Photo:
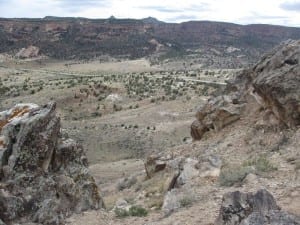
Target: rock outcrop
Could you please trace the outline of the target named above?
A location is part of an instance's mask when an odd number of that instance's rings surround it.
[[[38,47],[34,46],[33,47],[32,45],[27,48],[22,48],[16,55],[17,58],[25,59],[27,58],[31,58],[38,57],[40,52],[40,49]]]
[[[41,224],[63,224],[64,218],[70,215],[74,212],[79,212],[90,209],[97,209],[103,207],[103,202],[100,196],[98,188],[89,172],[87,165],[87,160],[82,147],[73,140],[64,138],[60,131],[60,120],[55,111],[56,107],[55,103],[50,103],[42,107],[32,104],[21,104],[17,105],[11,109],[0,113],[0,219],[6,223],[32,221]]]
[[[296,41],[289,40],[283,43],[267,54],[252,68],[244,71],[233,80],[229,82],[227,95],[215,97],[211,99],[205,104],[199,108],[196,114],[196,119],[191,126],[191,135],[194,140],[200,140],[206,132],[212,129],[217,131],[230,124],[236,121],[245,114],[243,108],[248,106],[251,98],[263,111],[272,123],[291,128],[294,128],[300,125],[300,40]]]
[[[236,99],[232,96],[219,96],[215,98],[210,99],[206,104],[199,108],[196,114],[196,120],[192,123],[191,128],[191,135],[194,140],[200,140],[204,134],[208,131],[212,129],[218,131],[224,127],[236,121],[240,118],[241,110],[243,106],[242,104],[236,104]]]
[[[263,189],[258,191],[255,194],[251,193],[242,193],[238,191],[225,194],[223,197],[223,199],[218,218],[215,223],[217,225],[285,225],[300,224],[300,218],[282,211],[280,209],[272,195],[266,190]]]
[[[289,127],[294,127],[300,125],[300,91],[299,87],[300,83],[300,40],[296,41],[287,41],[276,48],[271,52],[263,57],[263,59],[254,67],[251,75],[253,80],[252,83],[254,88],[254,92],[258,94],[262,99],[264,103],[264,107],[270,109],[280,121]]]
[[[156,155],[152,155],[152,156],[147,157],[146,161],[144,165],[145,165],[145,170],[148,178],[150,178],[154,176],[154,174],[160,171],[165,169],[166,167],[166,162],[160,159],[160,157]]]

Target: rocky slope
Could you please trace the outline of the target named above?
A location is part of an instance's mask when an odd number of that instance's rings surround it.
[[[200,107],[196,114],[196,120],[191,127],[191,134],[195,140],[201,140],[192,144],[166,150],[148,158],[145,163],[146,173],[150,184],[160,187],[144,198],[145,205],[156,197],[150,197],[164,195],[161,207],[163,217],[150,220],[155,224],[202,224],[235,225],[300,224],[299,164],[300,160],[298,148],[299,144],[299,114],[300,94],[297,88],[300,84],[299,76],[300,54],[300,41],[286,41],[264,56],[253,68],[244,71],[233,80],[229,82],[225,95],[213,97]],[[279,199],[280,207],[276,202],[272,195]],[[288,196],[292,193],[293,197]]]
[[[204,105],[200,107],[196,115],[197,120],[191,125],[191,135],[196,140],[200,140],[206,131],[213,130],[218,131],[229,124],[241,118],[244,112],[251,109],[251,101],[255,100],[255,103],[261,108],[260,112],[262,121],[265,125],[276,126],[274,125],[290,128],[298,128],[300,121],[300,100],[299,98],[300,94],[299,90],[300,80],[300,41],[287,41],[280,45],[264,56],[260,62],[256,64],[253,68],[245,71],[236,78],[229,86],[233,90],[226,95],[211,99]],[[245,109],[243,113],[242,107]]]
[[[14,54],[22,49],[32,45],[40,48],[40,53],[52,57],[61,59],[84,58],[89,59],[106,54],[116,57],[124,57],[136,58],[146,56],[158,51],[170,51],[170,55],[180,55],[192,49],[196,51],[201,50],[208,54],[206,50],[211,51],[211,54],[224,54],[238,56],[246,56],[251,60],[256,59],[262,52],[287,39],[295,39],[300,38],[300,29],[286,27],[267,25],[251,25],[245,26],[227,23],[200,21],[202,22],[189,22],[178,24],[163,23],[152,18],[140,20],[111,18],[103,19],[66,18],[47,17],[42,19],[0,19],[0,53],[7,52]]]
[[[88,212],[81,219],[77,216],[72,218],[68,223],[76,225],[88,220],[87,224],[114,224],[125,225],[129,224],[166,225],[176,224],[193,225],[199,224],[210,225],[293,225],[300,224],[300,166],[299,143],[300,134],[298,113],[299,107],[299,94],[295,87],[299,86],[299,56],[300,41],[289,41],[282,44],[267,54],[253,67],[243,72],[228,84],[226,95],[211,98],[204,105],[200,106],[196,116],[196,121],[191,126],[193,138],[199,141],[156,152],[145,160],[145,169],[116,182],[116,186],[122,184],[116,194],[119,198],[114,207],[126,210],[132,205],[141,205],[149,211],[149,215],[144,218],[125,217],[119,218],[112,212]]]
[[[79,212],[90,209],[98,209],[103,207],[103,202],[99,194],[98,188],[87,167],[87,159],[81,146],[60,132],[60,119],[55,114],[56,106],[54,102],[41,107],[33,104],[21,104],[17,105],[11,109],[0,113],[0,222],[10,224],[14,222],[24,223],[28,221],[32,221],[41,224],[63,224],[65,217],[70,216],[74,212]]]
[[[1,132],[1,158],[0,213],[1,219],[8,223],[16,220],[20,223],[30,220],[40,223],[59,223],[60,218],[67,216],[72,212],[101,207],[102,203],[94,183],[104,186],[107,202],[113,203],[112,211],[89,211],[80,215],[75,214],[65,221],[69,224],[138,225],[143,224],[159,225],[184,224],[188,225],[205,224],[227,224],[246,225],[270,224],[274,225],[299,224],[300,206],[300,167],[299,144],[300,133],[299,124],[299,75],[300,41],[289,41],[282,44],[267,54],[253,67],[243,72],[230,82],[224,95],[210,98],[207,103],[200,106],[191,129],[194,139],[201,140],[156,152],[145,160],[145,172],[141,169],[143,165],[139,161],[127,166],[128,161],[112,164],[106,168],[108,185],[103,184],[104,175],[100,173],[101,165],[94,165],[90,168],[95,178],[95,183],[86,168],[85,158],[80,147],[59,132],[59,120],[54,114],[55,107],[52,103],[40,108],[34,105],[20,105],[1,114],[0,124]],[[125,216],[133,206],[143,212],[149,212],[146,217],[116,217],[115,209],[125,210]],[[118,179],[114,180],[112,174],[113,169],[118,172]],[[130,166],[132,174],[125,173]]]

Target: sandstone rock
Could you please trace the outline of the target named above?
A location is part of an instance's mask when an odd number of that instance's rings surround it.
[[[200,140],[204,134],[205,133],[208,131],[209,131],[209,129],[205,124],[198,120],[196,120],[192,123],[191,128],[191,135],[194,140]]]
[[[273,224],[271,225],[280,224],[299,224],[300,220],[297,217],[281,211],[277,205],[272,195],[266,190],[263,189],[254,194],[252,193],[242,193],[238,191],[225,194],[223,197],[222,206],[221,204],[220,212],[215,224],[218,225],[262,225]]]
[[[195,177],[199,175],[199,170],[196,169],[196,166],[198,162],[197,160],[189,158],[187,158],[184,162],[182,166],[182,170],[181,170],[179,175],[176,181],[176,185],[179,186],[186,184],[192,180]]]
[[[242,110],[244,106],[252,107],[250,97],[263,109],[262,118],[257,120],[257,125],[273,127],[282,127],[278,125],[284,125],[290,128],[294,128],[300,125],[300,88],[299,90],[300,82],[300,40],[296,41],[289,40],[283,43],[267,54],[252,68],[245,70],[233,79],[229,81],[226,89],[227,95],[219,96],[211,99],[205,104],[199,108],[196,114],[196,119],[191,126],[191,135],[194,140],[200,140],[206,132],[212,129],[217,131],[230,124],[236,121],[243,115]]]
[[[254,173],[250,173],[244,178],[243,182],[245,185],[256,184],[258,183],[258,179],[257,175],[253,174]]]
[[[208,156],[202,157],[199,161],[195,166],[199,171],[200,175],[200,177],[217,177],[219,176],[222,164],[222,162],[219,156],[215,155],[210,155]]]
[[[177,189],[173,189],[170,191],[168,191],[164,198],[163,206],[162,207],[162,211],[167,215],[171,213],[177,209],[180,208],[180,203],[178,193],[179,191]]]
[[[275,116],[282,122],[289,127],[294,127],[300,125],[300,91],[299,87],[300,83],[300,40],[296,41],[288,41],[282,44],[266,55],[264,57],[253,69],[252,75],[254,91],[263,99],[265,108],[271,109]]]
[[[17,58],[23,58],[21,59],[31,58],[38,57],[40,52],[40,49],[38,47],[34,46],[30,46],[27,48],[22,48],[16,55]]]
[[[97,209],[103,206],[103,203],[96,185],[93,178],[89,173],[87,166],[87,159],[81,146],[71,139],[63,139],[60,130],[60,119],[56,116],[55,111],[56,107],[55,103],[50,103],[42,107],[32,104],[20,104],[9,110],[0,113],[0,136],[2,141],[0,143],[0,181],[5,185],[0,185],[0,218],[5,222],[11,223],[20,219],[25,220],[32,221],[43,224],[63,224],[64,218],[75,212],[79,212],[89,209]]]
[[[128,203],[126,200],[122,199],[118,199],[116,202],[114,207],[112,211],[115,211],[117,209],[127,210],[128,211],[130,209],[131,205],[129,204]]]
[[[200,140],[205,132],[209,131],[211,129],[218,131],[229,124],[236,121],[240,118],[241,110],[243,105],[239,104],[235,104],[235,98],[227,95],[225,96],[221,96],[211,99],[205,104],[199,108],[196,114],[196,118],[197,120],[192,123],[191,128],[191,134],[194,140]]]
[[[147,157],[145,164],[144,163],[147,176],[149,178],[153,177],[155,173],[165,169],[166,167],[166,162],[161,160],[160,157],[155,155],[156,156],[151,156]]]

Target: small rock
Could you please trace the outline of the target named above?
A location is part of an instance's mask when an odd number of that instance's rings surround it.
[[[251,193],[242,193],[238,191],[228,193],[224,195],[218,218],[215,223],[217,225],[285,225],[300,224],[300,218],[296,216],[280,211],[280,209],[272,195],[266,190],[263,189],[256,192],[255,194]]]
[[[166,162],[161,160],[160,161],[160,157],[155,155],[156,156],[151,156],[147,157],[145,164],[144,163],[146,172],[148,178],[150,178],[154,176],[154,174],[160,171],[165,169],[166,167]]]
[[[191,181],[191,179],[199,175],[199,170],[196,169],[196,166],[198,162],[197,160],[189,158],[188,158],[184,161],[182,170],[176,181],[176,185],[178,185],[180,186],[185,184]]]
[[[164,200],[162,208],[163,212],[167,215],[168,215],[177,209],[180,208],[180,202],[178,196],[178,191],[177,189],[173,189],[170,191],[168,191],[164,198]]]

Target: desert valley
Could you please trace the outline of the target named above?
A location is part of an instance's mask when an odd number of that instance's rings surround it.
[[[0,19],[0,224],[33,224],[114,225],[122,224],[141,225],[194,225],[198,224],[237,225],[253,225],[266,224],[279,225],[300,224],[300,154],[299,150],[300,130],[300,28],[266,25],[240,25],[228,23],[200,21],[180,23],[166,23],[150,17],[141,20],[108,18],[104,19],[46,17],[42,19]]]

